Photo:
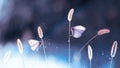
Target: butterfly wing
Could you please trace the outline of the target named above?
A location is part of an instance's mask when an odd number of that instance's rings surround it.
[[[32,50],[34,51],[38,48],[39,44],[39,41],[37,40],[30,40],[28,41]]]
[[[80,38],[83,33],[86,29],[84,26],[78,25],[79,26],[72,27],[71,31],[74,38]]]

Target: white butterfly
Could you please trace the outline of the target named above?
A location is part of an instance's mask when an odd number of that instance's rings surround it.
[[[31,48],[33,51],[38,50],[40,45],[41,45],[41,42],[37,40],[32,40],[34,39],[28,41],[28,43],[29,43]]]
[[[71,28],[72,35],[74,38],[78,38],[82,36],[83,33],[86,29],[84,26],[78,25]]]

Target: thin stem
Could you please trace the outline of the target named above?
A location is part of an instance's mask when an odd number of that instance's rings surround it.
[[[92,64],[90,59],[90,68],[92,68]]]
[[[69,31],[68,35],[69,33],[68,38],[68,68],[70,68],[70,47],[71,49],[70,44],[71,46],[70,41],[71,41],[70,34],[71,36],[70,32],[71,26],[71,22],[69,22]]]
[[[113,58],[111,58],[110,64],[110,68],[114,67],[113,66]]]
[[[95,35],[85,43],[81,49],[79,51],[79,55],[85,47],[95,38],[98,36],[97,34]]]
[[[23,68],[25,68],[25,64],[24,59],[22,54],[21,56],[22,61],[23,65]]]
[[[45,58],[46,64],[47,64],[47,68],[48,68],[47,56],[46,53],[45,47],[43,39],[41,39],[42,44],[43,48],[43,50]]]

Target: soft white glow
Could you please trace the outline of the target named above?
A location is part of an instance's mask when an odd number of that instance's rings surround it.
[[[4,47],[0,47],[0,64],[0,68],[24,68],[23,65],[24,67],[23,62],[24,59],[25,68],[47,68],[46,65],[45,58],[39,55],[38,57],[37,54],[29,55],[24,55],[26,54],[25,52],[21,58],[21,54],[20,56],[19,51],[17,50],[17,46],[18,45],[14,46],[15,44],[8,43],[6,46],[7,47],[2,48]],[[47,59],[49,68],[67,68],[67,62],[65,62],[53,56],[48,56],[48,58]],[[8,49],[8,52],[11,48],[11,54],[8,59],[6,63],[5,63],[2,61],[1,61],[3,58],[2,56],[1,58],[1,54],[5,55],[4,54]],[[27,49],[29,50],[28,47]]]
[[[47,68],[46,65],[45,61],[43,60],[45,59],[38,59],[41,57],[30,57],[32,58],[28,57],[24,57],[25,68]],[[15,58],[11,58],[6,64],[0,64],[0,68],[23,68],[23,64],[22,60],[20,56],[16,56]],[[53,57],[51,58],[46,59],[48,60],[48,64],[49,68],[67,68],[67,64],[61,61],[56,59]],[[59,61],[61,62],[58,62]]]
[[[10,43],[6,44],[5,46],[2,46],[0,43],[0,68],[24,68],[22,67],[25,65],[25,68],[47,68],[46,65],[45,59],[43,55],[35,52],[34,54],[34,50],[33,52],[29,47],[26,47],[30,45],[28,45],[24,46],[25,50],[21,58],[21,54],[20,56],[17,46],[17,44],[15,43]],[[59,58],[55,56],[51,55],[49,55],[47,56],[48,66],[50,68],[68,68],[68,66],[67,59],[63,59],[65,60],[61,59],[62,58],[64,57],[59,57]],[[73,60],[71,60],[71,68],[88,68],[88,64],[87,64],[85,59],[84,61],[84,56],[86,55],[82,56],[84,55],[80,56],[78,53],[74,53]],[[8,59],[6,63],[5,63],[2,61],[3,59],[4,54],[8,51],[11,51],[11,54]],[[105,66],[104,66],[103,68],[110,68]],[[24,61],[24,65],[23,65],[23,59]],[[25,45],[24,42],[23,45]]]

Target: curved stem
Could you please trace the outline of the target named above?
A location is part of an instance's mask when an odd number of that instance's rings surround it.
[[[94,39],[98,36],[97,34],[95,35],[85,43],[81,49],[79,51],[79,55],[85,47]]]
[[[70,68],[70,47],[71,49],[70,44],[71,46],[70,41],[71,41],[70,36],[71,35],[70,32],[71,26],[71,22],[69,22],[69,31],[68,35],[69,33],[68,38],[68,68]]]
[[[48,68],[47,56],[46,53],[45,47],[43,39],[41,39],[42,44],[43,48],[43,50],[45,58],[46,64],[47,64],[47,68]]]

